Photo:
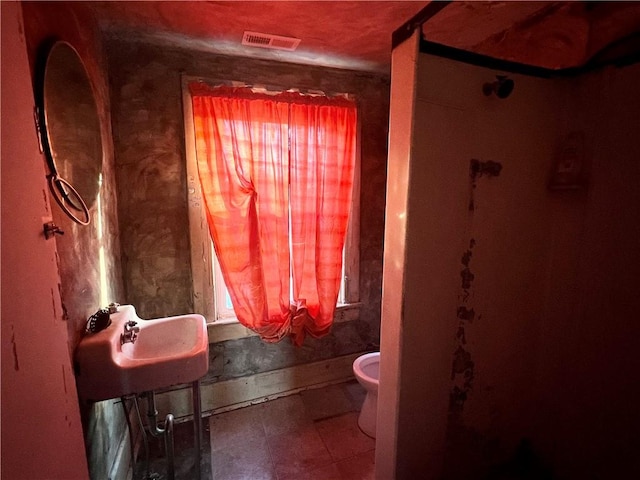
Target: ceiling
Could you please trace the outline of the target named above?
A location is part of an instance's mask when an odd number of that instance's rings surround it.
[[[84,4],[94,13],[105,36],[159,44],[181,46],[202,51],[378,72],[389,72],[393,33],[416,15],[431,2],[423,1],[110,1],[105,2],[91,1]],[[583,65],[595,56],[607,54],[607,47],[624,38],[640,36],[640,2],[525,2],[513,1],[483,2],[451,2],[423,24],[423,35],[430,41],[496,57],[554,69]],[[297,38],[302,41],[294,52],[243,46],[241,41],[244,30]],[[639,41],[629,41],[623,47],[623,51],[640,51]]]
[[[205,51],[294,62],[373,71],[388,70],[391,50],[391,34],[430,2],[422,1],[182,1],[119,2],[87,2],[95,12],[102,30],[110,37],[124,37],[162,44],[172,44]],[[243,31],[249,31],[298,38],[302,41],[295,52],[241,46]]]
[[[551,69],[557,69],[583,66],[592,61],[613,60],[629,54],[637,55],[640,51],[640,2],[575,1],[563,2],[507,2],[453,2],[423,25],[423,33],[428,40],[498,58]],[[454,24],[465,28],[453,29]]]

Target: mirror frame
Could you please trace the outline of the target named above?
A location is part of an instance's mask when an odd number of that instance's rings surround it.
[[[95,107],[98,124],[100,125],[100,120],[94,87],[85,64],[76,48],[67,41],[54,38],[44,42],[38,50],[35,81],[35,90],[36,108],[34,112],[40,145],[40,151],[44,154],[48,169],[46,177],[50,192],[64,213],[77,223],[81,225],[87,225],[91,222],[89,208],[79,192],[72,186],[70,182],[60,176],[56,164],[52,147],[50,123],[47,119],[45,92],[47,73],[53,51],[63,45],[74,54],[87,80]],[[102,166],[104,154],[102,148],[99,161]],[[98,134],[102,144],[102,132],[100,126]]]

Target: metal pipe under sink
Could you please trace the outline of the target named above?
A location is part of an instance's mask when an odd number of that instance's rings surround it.
[[[149,421],[149,430],[152,436],[157,437],[162,436],[164,440],[165,450],[167,458],[167,480],[174,480],[175,478],[173,429],[174,417],[171,413],[166,415],[163,427],[159,427],[157,421],[158,412],[156,408],[155,395],[153,391],[151,391],[144,394],[147,398],[148,404],[148,410],[147,414]]]
[[[202,432],[202,417],[200,387],[200,380],[197,380],[192,383],[192,396],[193,412],[195,453],[194,478],[200,480],[201,478],[201,454]]]
[[[147,397],[148,405],[149,430],[152,436],[157,437],[163,436],[167,458],[167,480],[174,480],[175,475],[173,428],[174,418],[171,413],[166,415],[163,427],[159,427],[157,421],[158,414],[155,401],[155,393],[152,391],[144,394]],[[194,427],[194,479],[200,480],[201,476],[202,417],[200,387],[200,380],[195,380],[192,384],[193,423]]]

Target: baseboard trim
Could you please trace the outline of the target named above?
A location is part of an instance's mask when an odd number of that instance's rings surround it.
[[[297,393],[309,389],[347,381],[354,378],[352,368],[353,361],[365,352],[361,352],[312,363],[305,364],[210,384],[201,384],[201,400],[203,415],[207,416]],[[191,387],[157,393],[156,398],[157,408],[162,416],[172,413],[177,421],[190,420],[192,416]]]

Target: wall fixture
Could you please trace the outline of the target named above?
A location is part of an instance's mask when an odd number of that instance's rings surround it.
[[[43,229],[44,235],[47,240],[54,237],[56,234],[59,235],[64,235],[64,231],[57,226],[53,221],[50,221],[43,224]]]
[[[75,222],[81,225],[90,224],[90,208],[97,201],[100,185],[99,181],[102,168],[103,155],[100,120],[96,99],[88,73],[78,52],[67,42],[50,40],[40,46],[38,59],[35,94],[37,103],[36,112],[36,125],[49,170],[47,176],[50,192],[61,209]]]
[[[585,134],[581,131],[574,131],[560,138],[553,158],[548,187],[552,190],[571,190],[580,189],[587,186],[588,180],[588,164],[585,152]]]
[[[504,75],[496,75],[496,81],[489,83],[485,83],[482,90],[485,96],[490,96],[493,92],[499,99],[504,99],[510,96],[514,88],[514,81],[506,76]]]

